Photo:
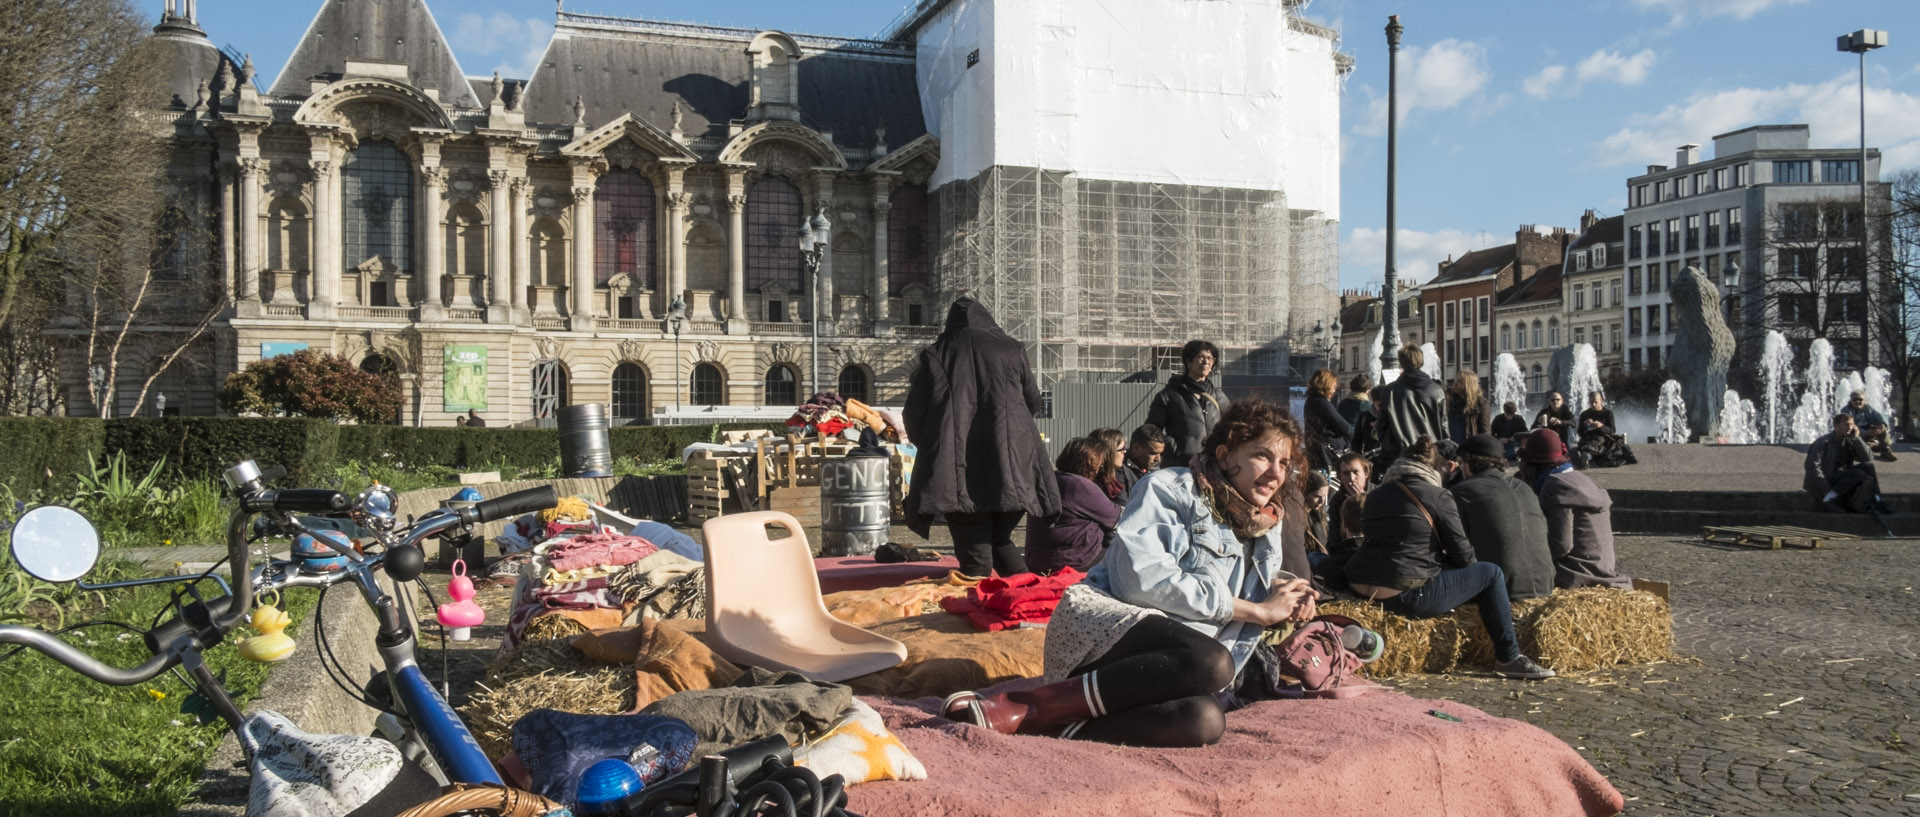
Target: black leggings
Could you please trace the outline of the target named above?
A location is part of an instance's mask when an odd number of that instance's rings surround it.
[[[1029,572],[1022,548],[1014,546],[1011,535],[1023,517],[1023,511],[975,513],[949,513],[945,515],[961,574],[984,579],[997,570],[1002,577]]]
[[[1218,742],[1225,731],[1225,713],[1215,694],[1234,682],[1234,665],[1229,651],[1217,641],[1163,615],[1152,615],[1131,628],[1108,652],[1075,670],[1075,677],[1098,670],[1097,690],[1109,714],[1086,722],[1070,736],[1079,739],[1133,746],[1168,747],[1200,747]]]

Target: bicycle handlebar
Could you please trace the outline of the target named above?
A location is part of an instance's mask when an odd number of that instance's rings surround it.
[[[483,523],[554,507],[558,501],[557,493],[550,484],[520,491],[478,503],[472,510],[477,521]]]

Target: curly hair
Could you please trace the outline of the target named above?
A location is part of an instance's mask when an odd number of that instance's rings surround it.
[[[1324,398],[1332,399],[1338,388],[1337,380],[1333,372],[1327,369],[1318,369],[1311,375],[1308,388],[1309,394],[1317,394]]]
[[[1202,442],[1201,450],[1211,457],[1222,445],[1230,452],[1243,445],[1261,440],[1271,434],[1277,434],[1287,442],[1289,477],[1282,488],[1288,496],[1299,498],[1304,475],[1308,469],[1302,430],[1300,425],[1287,408],[1259,397],[1233,401]]]

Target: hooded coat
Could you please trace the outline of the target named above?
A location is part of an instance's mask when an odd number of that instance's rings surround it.
[[[919,447],[904,508],[908,527],[926,537],[934,515],[953,513],[1024,512],[1033,518],[1050,517],[1061,511],[1059,491],[1034,418],[1042,408],[1042,396],[1021,344],[1003,332],[983,304],[964,296],[951,306],[943,334],[920,354],[910,382],[903,417],[908,435]]]

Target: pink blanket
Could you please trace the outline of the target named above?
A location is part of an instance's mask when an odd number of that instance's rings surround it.
[[[850,557],[820,557],[813,559],[823,595],[850,590],[867,590],[899,586],[921,579],[946,577],[949,571],[958,569],[958,561],[950,556],[934,562],[878,563],[870,556]]]
[[[851,788],[849,810],[871,817],[934,814],[987,817],[1032,814],[1097,817],[1192,815],[1271,817],[1275,815],[1516,815],[1612,815],[1624,807],[1621,794],[1567,744],[1531,724],[1491,716],[1464,705],[1389,692],[1343,700],[1266,702],[1228,714],[1226,738],[1205,749],[1143,749],[1029,736],[1005,736],[932,717],[940,699],[865,698],[928,769],[927,781],[867,783]],[[1436,708],[1463,719],[1457,723],[1426,714]],[[1002,685],[1001,689],[1037,683],[1030,679]]]

